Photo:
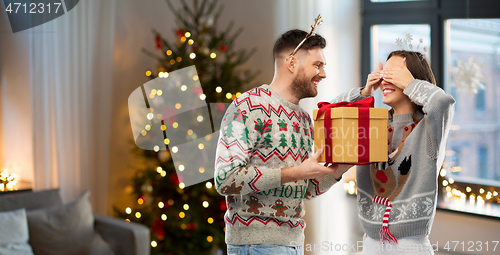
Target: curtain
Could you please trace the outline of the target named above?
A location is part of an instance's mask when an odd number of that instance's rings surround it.
[[[52,21],[31,29],[31,54],[30,58],[31,92],[33,127],[34,189],[39,190],[51,188],[59,188],[64,202],[70,202],[86,189],[91,191],[91,200],[95,212],[106,213],[107,186],[109,162],[110,121],[112,96],[112,81],[114,30],[115,0],[102,1],[82,0],[68,13]]]

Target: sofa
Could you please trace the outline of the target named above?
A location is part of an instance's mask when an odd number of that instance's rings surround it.
[[[150,255],[150,230],[143,225],[93,213],[88,199],[90,192],[86,190],[78,199],[63,205],[58,189],[33,192],[29,191],[0,195],[0,219],[3,217],[5,231],[4,236],[0,238],[0,254],[45,254],[118,255]],[[11,238],[12,244],[8,243]]]

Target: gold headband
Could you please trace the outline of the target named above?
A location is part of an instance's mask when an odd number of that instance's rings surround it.
[[[323,20],[322,21],[320,13],[316,19],[315,17],[315,22],[312,26],[311,24],[311,30],[306,36],[299,44],[290,55],[291,56],[293,56],[299,49],[306,40],[312,36],[316,35],[315,29],[320,25],[322,24]]]

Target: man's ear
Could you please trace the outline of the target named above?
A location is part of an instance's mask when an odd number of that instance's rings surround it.
[[[289,72],[294,73],[299,63],[298,62],[298,58],[294,55],[290,56],[286,59],[286,67]]]

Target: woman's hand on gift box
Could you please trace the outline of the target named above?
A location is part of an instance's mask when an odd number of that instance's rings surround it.
[[[368,75],[367,80],[365,87],[361,90],[361,95],[367,97],[372,95],[380,86],[382,79],[383,64],[380,61],[378,69],[372,72]]]
[[[330,168],[335,169],[335,173],[332,174],[333,177],[338,181],[340,181],[342,177],[342,175],[346,172],[352,167],[355,165],[341,164],[335,164],[325,163],[325,167],[326,166]]]
[[[319,158],[323,152],[323,145],[319,150],[315,152],[312,156],[303,162],[299,165],[293,167],[285,168],[281,169],[281,183],[284,184],[285,183],[299,180],[320,178],[330,174],[336,179],[340,179],[343,173],[347,171],[353,165],[342,165],[336,164],[322,165],[317,162]]]

